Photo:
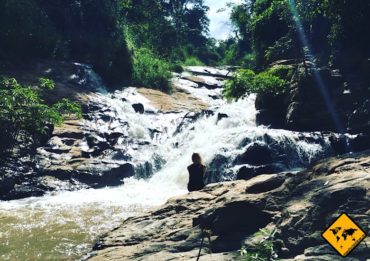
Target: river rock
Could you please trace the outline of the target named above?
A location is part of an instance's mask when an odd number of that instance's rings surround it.
[[[89,133],[91,134],[86,135],[85,137],[89,147],[92,148],[98,148],[95,150],[102,151],[103,151],[111,147],[108,141],[107,141],[103,138],[102,138],[95,134]]]
[[[144,105],[140,103],[136,103],[138,104],[133,104],[132,106],[134,109],[136,113],[144,114],[143,113],[145,112]]]
[[[95,188],[99,188],[109,186],[117,186],[123,184],[123,179],[126,178],[131,177],[135,175],[135,170],[132,164],[127,163],[125,164],[116,166],[102,165],[95,165],[92,169],[83,168],[79,168],[78,171],[74,171],[71,178],[89,186]]]
[[[202,112],[202,116],[203,115],[207,117],[213,116],[215,113],[213,110],[208,109],[206,110],[202,110],[201,114]]]
[[[214,77],[223,78],[221,79],[229,78],[231,77],[233,73],[232,70],[234,69],[225,67],[226,68],[216,68],[204,66],[189,66],[185,68],[187,70],[186,71],[190,72],[195,75],[213,76]]]
[[[35,196],[39,196],[43,194],[37,186],[34,179],[36,175],[35,168],[35,160],[31,155],[27,154],[21,155],[14,155],[14,157],[0,158],[0,200],[6,200],[17,199],[25,197]]]
[[[182,76],[182,79],[195,83],[200,87],[204,87],[211,90],[216,89],[222,88],[223,84],[223,79],[218,79],[213,77],[207,76],[202,76],[184,75],[186,76]]]
[[[330,142],[333,149],[337,155],[341,155],[345,153],[352,152],[360,152],[365,150],[369,148],[370,144],[370,136],[365,134],[359,134],[354,136],[352,135],[337,135],[333,134],[329,136],[329,138]]]
[[[269,234],[276,230],[272,245],[280,260],[339,260],[340,256],[321,238],[321,233],[343,212],[347,213],[366,231],[370,224],[369,214],[370,198],[370,174],[367,170],[370,163],[370,151],[362,154],[355,154],[323,160],[306,171],[296,174],[282,174],[262,175],[246,181],[229,182],[209,185],[203,190],[172,198],[164,205],[145,214],[127,219],[121,226],[103,236],[97,243],[89,259],[94,261],[107,260],[195,260],[204,236],[200,260],[207,260],[216,256],[221,258],[216,260],[235,260],[238,254],[237,250],[246,247],[248,252],[255,253],[261,248],[261,228]],[[350,255],[351,260],[365,260],[369,257],[367,246],[363,242]],[[365,242],[370,243],[368,237]]]
[[[273,163],[275,164],[270,164],[259,166],[244,166],[239,169],[237,173],[237,179],[240,180],[248,180],[262,174],[269,174],[280,173],[287,169],[285,165],[277,163]]]
[[[173,84],[173,90],[171,94],[167,94],[162,92],[158,90],[154,90],[145,88],[139,88],[138,93],[142,95],[149,100],[151,105],[162,112],[166,113],[183,111],[187,111],[198,112],[204,109],[208,109],[209,105],[200,99],[194,96],[189,92],[181,88],[181,84],[175,79],[172,84]]]
[[[345,153],[350,151],[349,138],[344,135],[334,135],[329,138],[329,139],[331,143],[331,146],[337,155],[345,154]]]
[[[370,134],[360,134],[349,140],[350,147],[354,152],[358,152],[363,151],[369,148],[370,144]]]
[[[217,118],[217,122],[225,118],[229,118],[229,116],[227,114],[223,113],[218,113]]]
[[[10,193],[8,193],[7,198],[4,199],[19,199],[31,197],[39,197],[44,195],[45,193],[45,191],[41,188],[32,182],[33,183],[24,183],[21,185],[20,186],[16,185]]]
[[[83,125],[82,121],[76,120],[68,120],[63,123],[63,125],[55,127],[52,136],[56,136],[60,138],[80,139],[81,139],[85,136],[81,127]]]
[[[290,198],[286,203],[282,212],[283,221],[279,227],[279,233],[278,237],[282,239],[283,246],[287,251],[282,252],[282,257],[287,257],[300,256],[298,260],[303,260],[316,257],[324,256],[337,255],[326,243],[320,236],[323,231],[342,213],[347,213],[364,229],[369,226],[370,222],[369,216],[370,196],[369,192],[370,182],[370,176],[366,166],[370,163],[369,151],[365,154],[359,154],[351,156],[330,159],[322,162],[292,179],[289,185]],[[350,257],[357,258],[356,260],[364,260],[368,257],[366,248],[363,244],[354,250]],[[316,254],[312,250],[316,247]]]
[[[256,121],[257,125],[261,125],[270,126],[274,128],[283,128],[285,124],[285,118],[286,112],[285,103],[285,99],[284,95],[280,95],[276,96],[269,94],[264,94],[262,93],[256,96],[255,106],[258,111],[256,117]]]
[[[227,177],[229,176],[228,180],[232,179],[230,175],[227,175],[228,171],[229,173],[230,162],[230,158],[226,156],[220,154],[216,154],[210,164],[207,166],[207,170],[205,176],[205,180],[206,184],[209,184],[223,181],[227,180]]]
[[[268,145],[257,143],[253,143],[248,146],[245,152],[241,155],[237,157],[236,162],[238,164],[244,164],[259,165],[272,163],[272,158],[271,151]]]

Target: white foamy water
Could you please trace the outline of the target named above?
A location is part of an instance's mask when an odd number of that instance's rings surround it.
[[[222,94],[220,90],[208,90],[182,80],[180,85],[195,96],[209,103],[214,116],[201,116],[196,120],[183,119],[189,112],[183,111],[163,113],[151,106],[149,101],[138,93],[135,88],[130,88],[110,94],[95,94],[91,96],[91,103],[100,105],[100,110],[88,120],[86,118],[84,127],[88,132],[103,133],[121,132],[127,138],[120,138],[115,146],[116,151],[123,151],[132,157],[129,162],[138,168],[147,162],[152,168],[153,175],[148,179],[140,179],[140,173],[135,177],[126,180],[123,186],[100,189],[87,189],[71,192],[56,192],[40,198],[32,198],[7,202],[0,201],[0,260],[75,260],[89,251],[97,237],[119,225],[125,218],[141,213],[164,203],[172,196],[187,193],[186,187],[188,180],[187,166],[191,163],[191,156],[194,151],[202,155],[206,164],[211,162],[217,153],[233,160],[246,149],[247,145],[239,146],[246,137],[253,142],[264,142],[266,135],[278,146],[287,148],[281,152],[291,158],[291,168],[302,167],[329,149],[327,141],[323,140],[318,144],[299,139],[300,133],[256,127],[256,113],[253,96],[231,103],[210,97]],[[148,113],[142,114],[134,113],[132,103],[142,103]],[[107,154],[100,160],[124,163],[124,160],[113,159],[113,155]],[[218,119],[219,113],[226,114],[227,118]],[[83,143],[83,150],[89,150],[87,143]],[[101,116],[109,116],[107,121]],[[230,165],[230,169],[238,169]],[[232,177],[223,177],[227,180]]]

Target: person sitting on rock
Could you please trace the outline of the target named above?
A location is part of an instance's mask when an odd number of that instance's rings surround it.
[[[189,179],[188,188],[189,192],[196,191],[203,189],[205,186],[203,178],[204,178],[206,167],[203,165],[201,157],[198,153],[193,153],[192,158],[192,160],[193,164],[187,167],[189,174]]]

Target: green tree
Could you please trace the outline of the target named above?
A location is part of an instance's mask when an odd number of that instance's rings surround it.
[[[19,60],[35,56],[40,57],[48,57],[52,56],[55,47],[60,38],[52,24],[50,24],[47,16],[33,0],[21,0],[17,1],[11,0],[2,0],[0,3],[0,59],[14,59]]]
[[[73,0],[57,0],[53,1],[43,0],[34,0],[42,11],[47,15],[50,25],[51,23],[62,38],[55,47],[56,56],[81,61],[87,63],[92,64],[97,72],[102,75],[107,83],[129,82],[131,78],[131,64],[130,55],[128,51],[124,33],[121,27],[122,20],[118,4],[116,0],[85,0],[81,1]]]
[[[116,0],[57,0],[53,1],[43,0],[2,0],[0,4],[0,58],[20,61],[24,59],[45,58],[68,60],[75,60],[93,65],[95,70],[102,75],[106,82],[111,83],[130,81],[131,73],[131,64],[130,57],[121,25],[121,17]]]
[[[205,6],[203,0],[161,0],[161,5],[164,9],[168,18],[176,33],[177,52],[184,52],[179,54],[179,58],[184,59],[188,56],[194,56],[201,59],[203,62],[207,63],[211,60],[216,58],[214,53],[210,51],[212,43],[207,37],[209,29],[209,19],[207,15],[209,8]]]
[[[2,0],[0,4],[0,59],[16,60],[41,58],[69,60],[92,64],[94,69],[98,72],[109,85],[114,85],[131,82],[134,71],[138,69],[132,63],[134,58],[138,65],[136,51],[143,48],[149,50],[156,59],[175,64],[186,61],[187,57],[194,57],[205,63],[213,63],[220,58],[215,50],[216,42],[208,37],[208,27],[209,21],[207,15],[208,7],[204,5],[203,0],[57,0],[53,1],[45,0]]]
[[[17,82],[14,78],[2,78],[0,81],[0,137],[1,151],[6,151],[12,148],[17,142],[21,134],[31,136],[36,143],[38,137],[46,133],[50,124],[60,125],[65,117],[72,114],[76,117],[81,118],[81,109],[79,105],[68,100],[64,99],[50,106],[44,103],[39,94],[40,90],[50,90],[54,87],[54,83],[47,79],[40,79],[40,83],[36,89],[28,86],[23,86]]]
[[[333,65],[346,70],[359,70],[370,54],[370,29],[368,25],[368,18],[370,14],[370,2],[365,0],[354,1],[338,0],[325,0],[321,1],[309,0],[257,0],[253,1],[245,0],[242,4],[233,6],[231,18],[236,30],[239,52],[234,53],[240,57],[249,52],[248,48],[252,45],[252,51],[256,57],[256,64],[258,69],[265,69],[273,62],[280,59],[294,59],[300,62],[309,59],[319,65]]]

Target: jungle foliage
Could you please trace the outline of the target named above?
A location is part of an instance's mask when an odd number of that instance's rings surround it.
[[[258,93],[265,94],[269,93],[275,95],[280,94],[284,92],[287,86],[288,82],[282,78],[277,74],[275,70],[270,70],[257,73],[250,69],[238,69],[232,78],[226,82],[225,87],[223,91],[224,96],[229,99],[240,98],[247,94]]]
[[[209,21],[207,15],[208,7],[204,5],[204,0],[59,0],[52,1],[42,0],[2,0],[0,4],[0,59],[4,59],[21,62],[25,59],[45,58],[49,59],[70,60],[91,64],[107,83],[118,84],[138,82],[137,75],[141,73],[139,67],[146,61],[137,61],[142,56],[145,60],[148,56],[143,54],[143,49],[157,60],[161,60],[162,65],[168,63],[177,65],[195,57],[203,63],[211,63],[219,58],[214,50],[214,41],[208,37],[208,27]],[[150,84],[148,79],[142,78],[141,84],[161,89],[167,89],[160,80]],[[155,73],[155,67],[151,69],[151,64],[146,64],[146,68],[152,70],[151,75]],[[168,72],[161,77],[168,77]]]
[[[40,92],[46,92],[54,88],[54,82],[48,79],[40,78],[38,86],[34,87],[20,85],[14,78],[0,78],[0,150],[2,153],[11,149],[17,143],[20,135],[31,137],[35,143],[41,135],[45,135],[52,124],[60,125],[66,117],[71,116],[81,118],[81,109],[79,105],[66,99],[64,99],[50,106],[44,103],[40,96]]]
[[[235,40],[227,50],[232,62],[239,64],[243,63],[248,54],[255,57],[254,68],[258,70],[265,69],[274,61],[284,59],[290,59],[302,62],[304,59],[313,61],[320,66],[328,65],[349,70],[360,68],[370,54],[370,29],[368,25],[370,14],[370,2],[365,0],[354,1],[338,0],[325,0],[321,1],[309,0],[245,0],[242,4],[232,6],[231,20],[234,26],[236,35]]]
[[[307,66],[313,66],[317,68],[330,67],[338,69],[345,75],[350,75],[354,73],[361,76],[367,74],[366,70],[370,53],[370,29],[369,25],[370,9],[370,2],[365,0],[354,1],[338,0],[325,0],[321,1],[309,0],[244,0],[240,5],[231,5],[231,19],[235,32],[235,37],[228,39],[220,44],[220,52],[224,54],[224,63],[238,65],[243,68],[256,71],[258,76],[252,75],[252,71],[240,71],[235,74],[235,78],[228,82],[225,91],[226,96],[241,97],[242,93],[261,92],[279,93],[284,85],[274,77],[278,77],[285,81],[291,81],[292,70],[287,74],[281,74],[271,71],[266,71],[277,61],[283,61],[288,64],[293,65],[303,64],[307,70]],[[264,86],[256,85],[258,79]]]

